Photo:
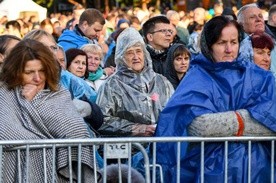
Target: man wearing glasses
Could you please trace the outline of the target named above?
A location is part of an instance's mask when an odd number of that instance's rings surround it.
[[[160,16],[153,17],[147,20],[143,25],[143,33],[145,41],[147,45],[147,49],[149,52],[152,59],[153,69],[155,72],[164,75],[166,64],[166,60],[168,48],[169,48],[171,43],[172,43],[173,37],[176,33],[169,21],[165,16],[160,15]]]
[[[69,49],[70,48],[79,48],[85,44],[92,43],[96,43],[99,37],[105,23],[105,19],[100,11],[92,8],[89,8],[84,11],[81,15],[79,20],[79,24],[75,26],[74,30],[65,30],[59,38],[58,43],[63,47],[65,51]]]

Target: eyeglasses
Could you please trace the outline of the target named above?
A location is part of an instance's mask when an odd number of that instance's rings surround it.
[[[157,30],[150,33],[153,34],[159,32],[164,33],[162,34],[167,34],[168,33],[173,34],[173,30],[169,29],[159,29],[161,30]]]

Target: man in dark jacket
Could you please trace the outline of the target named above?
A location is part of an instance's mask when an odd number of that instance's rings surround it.
[[[174,30],[173,30],[169,20],[164,16],[160,15],[160,16],[153,17],[148,20],[144,23],[142,28],[145,41],[147,45],[147,49],[152,59],[153,70],[157,73],[164,75],[165,68],[166,66],[166,62],[167,52],[173,39]]]

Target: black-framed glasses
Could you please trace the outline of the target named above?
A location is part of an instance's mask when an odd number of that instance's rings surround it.
[[[164,33],[162,34],[167,34],[168,33],[173,34],[173,30],[169,29],[159,29],[161,30],[157,30],[149,33],[153,34],[159,32]]]

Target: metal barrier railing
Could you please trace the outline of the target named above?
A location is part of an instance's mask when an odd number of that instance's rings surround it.
[[[63,148],[67,148],[68,152],[69,172],[70,177],[69,182],[74,182],[73,171],[76,171],[77,177],[78,182],[82,182],[82,161],[81,163],[82,148],[90,146],[93,150],[93,157],[96,161],[96,151],[99,145],[104,145],[103,168],[103,182],[107,182],[106,175],[107,159],[118,159],[119,166],[121,163],[121,159],[128,159],[127,163],[129,167],[128,172],[128,182],[131,182],[131,158],[133,149],[138,150],[144,155],[145,181],[147,183],[163,182],[162,167],[156,163],[156,143],[161,142],[173,142],[177,143],[177,183],[180,183],[180,147],[182,142],[199,142],[201,147],[201,158],[200,163],[201,170],[200,174],[202,183],[204,182],[204,155],[205,142],[224,142],[224,160],[227,162],[228,158],[228,143],[231,142],[236,141],[248,143],[248,156],[249,158],[248,163],[249,167],[248,174],[248,182],[251,182],[251,148],[252,142],[263,141],[271,142],[271,173],[270,178],[271,182],[275,182],[274,168],[275,164],[275,143],[276,137],[219,137],[215,138],[197,137],[134,137],[132,138],[106,138],[84,139],[66,139],[44,140],[22,140],[0,141],[0,168],[0,183],[7,181],[3,177],[3,170],[5,162],[4,156],[8,153],[15,152],[17,153],[17,166],[17,175],[18,179],[17,182],[31,182],[29,173],[30,163],[30,156],[32,151],[37,150],[42,151],[43,161],[43,169],[44,179],[40,182],[56,182],[56,155],[57,149]],[[141,144],[145,143],[152,143],[152,148],[153,152],[152,157],[152,163],[149,162],[149,158],[145,149]],[[73,168],[72,159],[72,151],[76,151],[77,148],[77,157],[78,161],[76,170]],[[228,163],[226,163],[224,168],[225,172],[224,177],[224,182],[227,183],[228,167]],[[93,165],[94,169],[94,175],[96,175],[99,169],[95,160]],[[52,157],[50,166],[47,157],[49,150]],[[48,166],[51,167],[51,181],[47,179],[49,172]],[[157,169],[160,174],[160,180],[156,180],[156,175]],[[119,183],[123,179],[119,169]],[[95,176],[94,182],[98,182],[97,176]],[[25,159],[24,163],[20,160]],[[23,153],[26,158],[23,159]]]

